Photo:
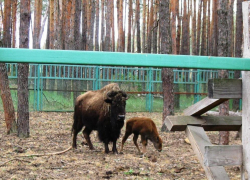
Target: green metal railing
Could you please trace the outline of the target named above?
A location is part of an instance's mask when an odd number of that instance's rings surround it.
[[[149,67],[147,68],[143,67],[121,67],[78,65],[50,64],[30,64],[29,73],[29,87],[32,98],[30,105],[31,109],[35,111],[73,111],[74,92],[76,94],[83,93],[89,90],[96,90],[101,88],[105,85],[112,82],[118,83],[121,87],[123,89],[135,98],[140,99],[143,104],[144,102],[144,109],[136,110],[136,105],[131,109],[137,111],[159,111],[155,109],[156,99],[160,102],[162,101],[162,92],[161,69]],[[174,83],[178,90],[175,94],[188,95],[192,95],[193,99],[190,103],[184,102],[188,106],[197,102],[206,94],[206,86],[208,79],[214,78],[218,77],[218,70],[186,70],[174,70]],[[16,91],[17,83],[17,63],[6,63],[9,77],[11,81],[11,88]],[[229,71],[229,77],[233,77],[233,71]],[[61,104],[61,108],[56,108],[56,104]],[[64,101],[64,97],[69,100]],[[57,99],[58,95],[62,98]]]

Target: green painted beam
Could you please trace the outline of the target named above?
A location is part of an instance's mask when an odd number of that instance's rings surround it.
[[[155,54],[127,53],[115,52],[84,51],[62,50],[21,49],[10,48],[0,48],[0,62],[19,63],[36,63],[43,64],[47,63],[58,64],[101,65],[124,66],[151,67],[159,67],[182,68],[209,69],[216,69],[239,70],[250,70],[250,59],[244,58],[230,58],[222,57],[200,56],[177,55]]]

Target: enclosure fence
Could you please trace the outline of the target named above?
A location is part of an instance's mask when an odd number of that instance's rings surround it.
[[[74,101],[78,95],[90,90],[97,90],[110,83],[114,82],[119,84],[122,90],[126,91],[128,93],[129,97],[126,108],[127,112],[141,112],[146,111],[153,112],[162,111],[163,107],[161,72],[161,68],[125,67],[78,65],[42,64],[29,64],[29,103],[30,111],[73,111]],[[207,85],[208,79],[218,78],[218,70],[182,69],[174,69],[174,82],[175,104],[175,111],[180,111],[197,102],[207,95]],[[17,63],[6,63],[12,96],[15,108],[17,107]],[[234,71],[229,71],[229,78],[233,78],[234,74]],[[2,101],[0,104],[0,110],[3,111]]]

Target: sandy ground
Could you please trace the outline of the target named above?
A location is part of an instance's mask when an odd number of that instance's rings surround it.
[[[25,179],[29,180],[34,179],[117,179],[152,179],[187,180],[191,179],[198,180],[206,179],[205,173],[193,151],[190,144],[185,142],[186,136],[184,132],[159,132],[163,142],[163,151],[160,153],[154,149],[153,144],[149,142],[147,149],[147,153],[145,157],[141,157],[133,143],[131,135],[125,145],[123,154],[104,153],[104,146],[99,141],[95,132],[90,135],[95,148],[92,152],[87,146],[81,144],[83,138],[82,134],[78,134],[78,149],[74,150],[70,150],[60,155],[36,156],[20,157],[24,155],[50,153],[62,151],[70,147],[72,142],[71,131],[73,113],[52,113],[30,112],[30,138],[21,139],[14,135],[6,135],[6,130],[3,112],[0,112],[0,179],[7,180]],[[126,119],[137,116],[142,116],[151,117],[155,122],[159,131],[161,127],[161,123],[162,113],[127,113]],[[225,167],[230,179],[240,179],[240,169],[236,166],[231,167]],[[213,144],[218,144],[218,132],[207,132],[208,136]],[[240,144],[240,139],[234,140],[236,132],[230,132],[230,144]],[[121,143],[121,139],[124,134],[124,126],[117,146],[120,150]]]

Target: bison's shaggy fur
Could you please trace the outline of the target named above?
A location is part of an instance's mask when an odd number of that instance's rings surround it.
[[[143,147],[142,151],[144,155],[146,152],[147,141],[149,140],[153,143],[155,148],[159,151],[163,150],[162,149],[162,140],[159,135],[155,124],[150,118],[144,117],[135,117],[128,120],[127,119],[126,125],[126,129],[125,134],[122,140],[122,143],[121,152],[123,151],[123,147],[125,142],[129,136],[133,133],[134,135],[133,140],[135,145],[140,153],[141,153],[137,143],[138,136],[141,135],[141,140]]]
[[[97,130],[99,139],[105,144],[105,152],[108,154],[109,150],[108,146],[109,142],[113,142],[113,147],[112,151],[117,154],[116,142],[120,135],[120,131],[124,124],[125,114],[125,110],[127,95],[124,91],[121,91],[117,83],[113,83],[103,87],[102,89],[95,91],[89,91],[77,97],[75,105],[74,114],[74,122],[72,127],[73,139],[73,148],[76,148],[76,139],[77,135],[81,130],[84,126],[83,134],[88,144],[90,149],[94,149],[89,136],[92,130]]]

